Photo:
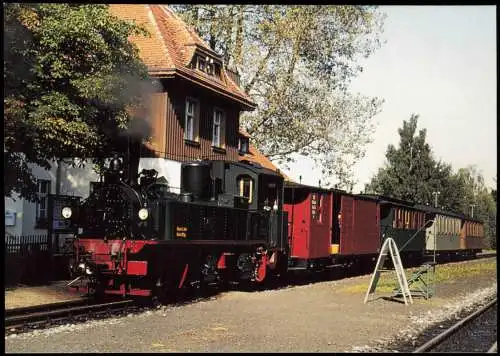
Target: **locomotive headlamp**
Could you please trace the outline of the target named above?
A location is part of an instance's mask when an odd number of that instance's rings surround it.
[[[141,208],[138,213],[138,216],[140,220],[146,220],[148,217],[149,213],[147,209],[145,208]]]
[[[72,215],[72,209],[69,207],[64,207],[62,210],[62,215],[65,219],[69,219]]]

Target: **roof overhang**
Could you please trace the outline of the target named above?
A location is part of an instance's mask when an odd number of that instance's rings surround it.
[[[242,105],[243,109],[247,111],[252,111],[258,106],[252,102],[241,97],[235,95],[223,89],[204,81],[203,82],[188,72],[179,68],[152,68],[147,70],[150,76],[160,78],[172,78],[177,75],[182,78],[190,81],[204,88],[209,89],[215,92],[220,95],[237,102]]]

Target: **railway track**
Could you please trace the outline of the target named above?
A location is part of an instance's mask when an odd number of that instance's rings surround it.
[[[5,312],[5,334],[17,333],[39,328],[51,326],[72,321],[76,321],[87,320],[104,316],[111,315],[115,316],[123,312],[139,308],[135,301],[131,299],[126,300],[112,301],[96,303],[90,300],[81,300],[48,304],[7,310]]]
[[[91,319],[97,319],[104,316],[117,316],[121,315],[125,312],[129,313],[144,310],[144,305],[132,299],[122,300],[116,300],[99,303],[90,299],[70,301],[5,310],[5,329],[6,335],[28,331],[34,329],[46,328],[52,326],[65,323],[85,321]],[[257,292],[263,289],[272,290],[292,287],[293,286],[335,279],[341,279],[345,277],[356,276],[362,275],[367,272],[355,272],[350,275],[342,273],[335,277],[314,273],[307,277],[300,278],[298,276],[279,279],[260,287],[248,289],[243,287],[242,290]],[[187,304],[201,300],[217,297],[222,290],[215,288],[201,292],[193,290],[177,298],[166,303],[168,305],[178,305]],[[488,255],[475,258],[488,258],[493,256]],[[234,290],[231,287],[226,290]]]
[[[453,349],[460,348],[462,344],[466,345],[462,348],[466,348],[468,343],[474,342],[473,338],[477,337],[481,337],[481,335],[475,335],[474,331],[478,329],[473,329],[472,331],[467,333],[464,337],[458,338],[455,336],[462,330],[466,329],[483,315],[488,312],[493,311],[497,303],[497,298],[496,298],[487,304],[474,312],[470,314],[441,333],[431,339],[413,351],[413,353],[441,352],[454,351]],[[479,341],[485,349],[483,352],[496,352],[497,347],[496,342],[484,345],[484,341]],[[450,346],[445,345],[450,343]],[[454,338],[457,340],[452,340]]]

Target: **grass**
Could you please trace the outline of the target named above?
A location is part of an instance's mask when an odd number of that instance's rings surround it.
[[[437,265],[435,269],[434,280],[435,283],[439,283],[446,282],[450,283],[459,282],[462,278],[467,277],[467,278],[483,274],[487,274],[496,273],[496,260],[489,260],[476,263],[456,263],[444,265]],[[382,273],[376,287],[376,292],[392,292],[394,288],[399,287],[395,272],[388,272]],[[351,293],[366,292],[371,278],[371,274],[367,283],[366,281],[353,285],[345,287],[340,291]],[[418,268],[405,269],[407,280],[411,278],[413,272],[417,272]]]

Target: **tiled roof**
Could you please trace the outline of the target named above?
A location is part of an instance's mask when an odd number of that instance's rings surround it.
[[[239,130],[239,134],[244,137],[246,138],[250,138],[251,137],[250,135],[245,129],[241,128]]]
[[[245,160],[257,163],[264,167],[272,170],[277,172],[284,177],[285,181],[294,181],[289,177],[275,165],[264,155],[250,143],[249,148],[249,153],[243,154],[245,155],[240,155],[240,162]]]
[[[176,74],[207,88],[241,103],[247,109],[254,109],[256,105],[252,100],[229,76],[223,65],[221,69],[221,78],[217,78],[195,69],[189,67],[196,51],[210,56],[221,61],[221,57],[215,52],[178,16],[165,5],[125,4],[109,4],[110,14],[122,19],[134,21],[138,24],[143,26],[150,32],[150,37],[140,36],[132,36],[128,39],[136,44],[139,49],[141,59],[146,64],[151,75],[160,77],[166,75]]]

